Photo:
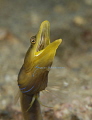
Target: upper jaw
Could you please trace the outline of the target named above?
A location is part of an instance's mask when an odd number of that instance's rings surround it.
[[[46,45],[47,47],[50,43],[50,25],[49,21],[45,21],[43,22],[42,23],[36,36],[36,43],[34,47],[35,47],[35,52],[37,55],[37,51],[39,55],[39,51],[40,51],[46,48]]]

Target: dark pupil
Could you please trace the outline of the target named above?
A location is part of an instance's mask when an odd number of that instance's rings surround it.
[[[32,36],[31,38],[31,42],[34,43],[35,43],[36,36]]]
[[[31,42],[35,43],[33,42],[35,42],[34,38]]]

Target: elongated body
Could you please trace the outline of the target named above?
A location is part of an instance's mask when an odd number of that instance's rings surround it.
[[[24,63],[21,69],[20,70],[18,77],[18,84],[20,91],[20,99],[22,111],[24,119],[25,120],[42,120],[41,111],[40,109],[39,98],[40,91],[44,90],[47,86],[48,80],[48,75],[49,71],[48,67],[51,67],[56,51],[56,50],[61,42],[62,40],[60,39],[55,41],[51,43],[50,42],[50,34],[49,29],[50,31],[50,25],[48,21],[43,21],[41,25],[39,30],[36,36],[31,37],[30,41],[31,43],[31,44],[26,54],[24,61]],[[43,69],[39,69],[38,71],[38,67],[41,68],[45,68]]]
[[[35,99],[34,103],[33,103],[31,108],[30,105],[30,104],[33,98],[33,95],[29,96],[25,94],[21,93],[20,102],[21,100],[21,106],[23,114],[24,119],[27,120],[42,120],[41,110],[40,109],[40,105],[37,99]],[[28,111],[29,106],[30,108]]]

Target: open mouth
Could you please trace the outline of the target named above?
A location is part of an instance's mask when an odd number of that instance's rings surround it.
[[[31,51],[27,51],[30,52],[29,57],[26,58],[30,59],[27,61],[34,62],[36,64],[38,64],[40,62],[44,64],[43,61],[49,62],[53,61],[56,51],[56,50],[62,41],[61,39],[55,40],[54,42],[50,43],[50,25],[49,21],[44,21],[40,26],[39,30],[36,36],[33,36],[31,39]]]
[[[50,25],[49,21],[45,21],[43,22],[42,23],[36,36],[33,36],[31,39],[31,48],[32,46],[30,53],[31,51],[31,59],[33,59],[34,58],[35,60],[35,57],[40,56],[40,54],[41,56],[40,59],[46,55],[48,54],[49,55],[53,53],[53,58],[54,56],[56,52],[55,52],[58,47],[62,41],[63,40],[59,39],[51,43],[50,42]],[[44,55],[41,55],[41,53],[42,54]]]

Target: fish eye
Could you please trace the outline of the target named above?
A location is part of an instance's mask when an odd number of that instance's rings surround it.
[[[31,43],[35,43],[35,40],[33,39],[32,38]]]
[[[36,36],[32,36],[30,39],[30,42],[33,44],[35,44],[36,40]]]

